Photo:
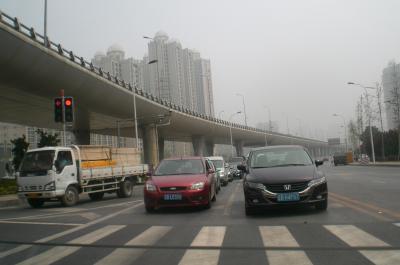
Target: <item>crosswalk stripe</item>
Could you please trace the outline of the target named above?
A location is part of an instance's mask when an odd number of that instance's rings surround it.
[[[50,264],[55,262],[75,252],[82,247],[74,247],[60,246],[58,247],[54,247],[49,250],[32,257],[18,264],[18,265],[39,264],[43,265],[44,264]],[[126,226],[123,225],[110,225],[103,227],[94,231],[90,233],[77,238],[68,243],[75,244],[90,244],[115,232]]]
[[[264,246],[269,247],[299,247],[298,243],[285,226],[260,226],[259,229],[262,239]]]
[[[192,240],[191,246],[208,246],[217,247],[221,246],[225,235],[226,230],[226,226],[206,226],[201,229],[193,241]]]
[[[117,265],[130,264],[144,253],[146,251],[143,249],[125,249],[121,248],[115,250],[111,253],[102,259],[97,262],[96,265],[105,265],[110,264]],[[155,243],[173,228],[169,226],[152,226],[125,244],[126,246],[145,245],[152,245]]]
[[[360,251],[361,255],[362,254],[372,262],[376,265],[387,265],[400,264],[400,251],[398,250],[370,250],[366,251]]]
[[[400,227],[400,223],[394,223],[394,225],[398,226],[399,227]]]
[[[373,247],[390,246],[383,241],[364,231],[358,228],[353,225],[324,225],[325,228],[333,234],[349,245],[353,247]]]
[[[194,249],[196,250],[187,250],[184,255],[180,261],[178,265],[217,265],[219,260],[220,252],[220,250],[200,250]]]
[[[220,247],[222,246],[226,231],[226,226],[206,226],[201,229],[192,242],[190,246],[199,247],[205,246],[212,247]],[[181,260],[180,259],[179,265],[195,265],[199,264],[214,265],[218,264],[220,254],[220,250],[216,250],[188,249],[185,253]]]
[[[312,263],[309,259],[304,251],[290,250],[291,251],[281,250],[273,250],[269,251],[266,251],[266,255],[268,260],[268,264],[273,265],[285,265],[289,264],[304,265],[312,265]]]

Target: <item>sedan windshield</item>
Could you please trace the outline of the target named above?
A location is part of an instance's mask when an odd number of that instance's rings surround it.
[[[28,152],[25,156],[22,162],[20,170],[22,172],[27,172],[25,173],[42,171],[51,169],[53,165],[54,156],[55,152],[54,150],[48,150],[46,151]]]
[[[215,168],[220,169],[224,167],[223,164],[223,160],[212,160],[213,164],[214,164]]]
[[[175,175],[184,175],[199,174],[203,174],[204,172],[204,167],[202,161],[199,159],[186,159],[184,160],[163,160],[158,167],[154,175],[156,176]]]
[[[305,150],[298,148],[281,148],[277,149],[268,149],[256,151],[252,153],[250,167],[255,168],[281,167],[286,166],[300,166],[311,165],[312,161],[310,157]]]

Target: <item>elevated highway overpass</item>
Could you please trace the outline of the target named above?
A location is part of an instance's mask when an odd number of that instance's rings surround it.
[[[53,98],[59,96],[60,89],[64,90],[66,95],[75,97],[75,120],[71,128],[78,144],[90,144],[90,132],[111,135],[117,135],[117,121],[133,119],[134,104],[133,99],[135,94],[138,126],[138,136],[143,139],[145,158],[147,162],[155,164],[163,153],[164,140],[168,140],[192,142],[196,155],[211,155],[214,144],[230,144],[229,128],[231,128],[233,140],[238,154],[242,153],[243,146],[263,146],[267,139],[268,145],[289,144],[297,144],[307,146],[314,156],[328,155],[329,147],[326,142],[266,131],[206,116],[167,102],[134,87],[94,66],[83,58],[51,40],[45,41],[43,37],[32,28],[24,25],[16,19],[0,12],[0,121],[47,128],[60,128],[60,124],[55,123],[53,117]],[[119,135],[127,137],[136,137],[133,122],[129,123],[124,122]]]

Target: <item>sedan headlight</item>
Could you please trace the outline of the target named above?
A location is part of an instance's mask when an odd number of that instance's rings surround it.
[[[220,177],[224,177],[225,175],[226,174],[222,171],[220,171],[219,174]]]
[[[199,182],[192,184],[190,188],[192,190],[202,190],[204,188],[205,184],[204,182]]]
[[[326,178],[324,177],[316,179],[310,181],[308,184],[309,187],[319,185],[325,182],[326,182]]]
[[[55,190],[56,186],[55,188],[55,182],[53,181],[51,182],[50,182],[45,185],[44,186],[44,190],[47,191]]]
[[[146,190],[152,192],[156,191],[156,186],[154,184],[150,183],[146,183],[145,188]]]
[[[257,189],[264,190],[265,188],[266,187],[262,184],[260,183],[248,182],[249,181],[245,182],[245,184],[248,188]]]

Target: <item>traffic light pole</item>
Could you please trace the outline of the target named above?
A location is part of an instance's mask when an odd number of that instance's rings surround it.
[[[61,88],[62,105],[62,114],[63,118],[62,122],[63,126],[63,146],[66,146],[66,120],[65,116],[66,118],[65,111],[65,99],[64,90],[62,89]]]

